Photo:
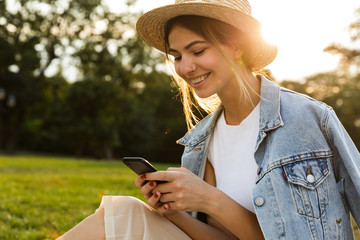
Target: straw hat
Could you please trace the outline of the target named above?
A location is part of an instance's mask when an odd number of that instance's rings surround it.
[[[183,15],[193,15],[209,17],[216,19],[231,25],[245,33],[250,41],[247,58],[247,62],[253,71],[262,69],[273,61],[277,54],[277,47],[266,42],[261,35],[261,25],[256,19],[251,16],[251,8],[249,2],[246,0],[175,0],[174,4],[161,7],[151,10],[140,17],[137,23],[137,31],[140,36],[145,42],[163,52],[165,52],[165,27],[168,21],[175,17]]]

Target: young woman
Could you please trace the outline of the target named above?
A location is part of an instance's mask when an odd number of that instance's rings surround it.
[[[150,45],[166,53],[174,69],[174,78],[182,93],[186,120],[190,130],[178,143],[185,146],[182,162],[183,168],[172,168],[139,176],[135,182],[147,200],[147,205],[132,197],[106,196],[98,210],[59,239],[257,239],[353,239],[352,230],[349,216],[350,212],[359,226],[360,218],[360,154],[330,107],[306,96],[281,88],[263,76],[255,74],[276,57],[276,47],[268,44],[261,38],[260,25],[250,14],[250,4],[245,0],[226,1],[222,0],[177,0],[174,4],[155,9],[143,15],[137,23],[138,34]],[[197,106],[209,112],[209,116],[198,123],[193,111]],[[157,184],[158,180],[167,182]]]

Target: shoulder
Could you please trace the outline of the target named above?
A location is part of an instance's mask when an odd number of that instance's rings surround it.
[[[333,110],[330,106],[325,103],[315,99],[307,95],[303,94],[281,87],[280,94],[281,113],[282,117],[290,117],[293,119],[298,119],[302,121],[308,118],[313,117],[318,119],[323,122]]]
[[[295,103],[293,102],[299,103],[294,106],[302,106],[304,105],[322,109],[331,109],[331,107],[325,103],[321,101],[315,99],[305,94],[299,93],[286,88],[280,87],[280,88],[282,103]]]

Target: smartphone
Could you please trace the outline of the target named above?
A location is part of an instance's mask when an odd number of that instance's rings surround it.
[[[124,163],[126,165],[131,169],[138,175],[140,175],[151,172],[155,172],[158,170],[145,159],[140,157],[125,157],[121,159]]]
[[[122,160],[124,163],[126,165],[131,169],[138,175],[140,175],[151,172],[156,172],[157,170],[152,164],[145,159],[140,157],[123,157]],[[162,183],[166,183],[166,181],[155,181],[159,184]],[[149,181],[145,180],[144,183],[145,184]]]

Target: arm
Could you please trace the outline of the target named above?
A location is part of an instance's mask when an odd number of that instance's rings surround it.
[[[344,178],[344,186],[347,203],[350,210],[358,226],[360,226],[360,210],[359,206],[360,198],[360,155],[358,150],[354,144],[350,137],[338,119],[334,111],[331,110],[326,112],[325,122],[324,126],[326,126],[323,130],[335,154],[334,159],[334,168],[337,177],[337,181]]]
[[[204,180],[208,183],[213,186],[216,186],[216,181],[214,169],[209,161],[207,161],[206,169],[205,171]],[[256,221],[252,224],[255,228],[254,230],[258,232],[258,239],[263,239],[262,231],[261,231],[260,227],[256,218],[256,215],[240,206],[237,202],[235,202],[237,206],[239,206],[249,213],[250,214],[249,219],[251,221]],[[210,216],[208,216],[207,220],[209,224],[223,230],[225,232],[229,235],[233,235],[229,230],[224,227],[218,222],[220,221],[215,218]],[[236,218],[238,217],[236,214],[232,213]],[[233,222],[235,223],[238,221],[234,220]],[[238,229],[238,228],[239,227],[235,226],[234,227]]]
[[[230,239],[234,240],[237,239],[235,236],[230,233],[224,232],[223,230],[202,222],[183,211],[176,211],[176,214],[164,215],[166,217],[172,222],[176,225],[188,235],[191,239],[195,240],[199,239],[200,240],[207,240]]]
[[[219,192],[213,195],[214,200],[210,202],[207,213],[214,221],[219,223],[231,232],[240,239],[264,239],[263,235],[257,220],[256,215],[251,212],[240,205],[235,201],[225,194],[219,191]],[[218,201],[215,200],[218,199]]]
[[[165,217],[176,225],[182,230],[190,237],[195,240],[198,239],[204,240],[209,239],[225,239],[238,239],[232,234],[226,230],[219,224],[217,225],[207,224],[193,217],[189,214],[184,211],[178,210],[169,209],[169,204],[164,204],[160,202],[161,193],[155,189],[157,185],[155,181],[151,181],[143,186],[144,179],[145,180],[144,176],[139,176],[135,182],[136,186],[140,187],[143,194],[148,201],[149,205],[156,209]],[[205,172],[205,179],[208,177],[207,170]],[[215,177],[212,178],[215,179]]]
[[[167,171],[146,174],[146,179],[151,181],[158,180],[167,181],[168,183],[159,185],[153,188],[154,194],[151,196],[147,194],[149,204],[157,209],[191,237],[194,239],[208,239],[234,239],[234,234],[237,238],[244,239],[263,239],[262,233],[256,219],[256,216],[240,205],[215,187],[205,182],[187,170],[180,167],[180,169],[170,169]],[[179,211],[197,211],[206,213],[209,217],[209,224],[203,223]],[[216,234],[222,234],[222,238],[221,236]]]
[[[181,214],[185,214],[185,216],[179,216],[163,215],[175,224],[181,229],[185,232],[192,232],[188,235],[193,239],[204,239],[207,234],[210,239],[238,239],[234,235],[214,219],[208,216],[207,217],[207,224],[199,221],[183,211],[177,211]],[[210,162],[207,160],[204,177],[204,181],[213,186],[216,186],[216,182],[214,170]]]

